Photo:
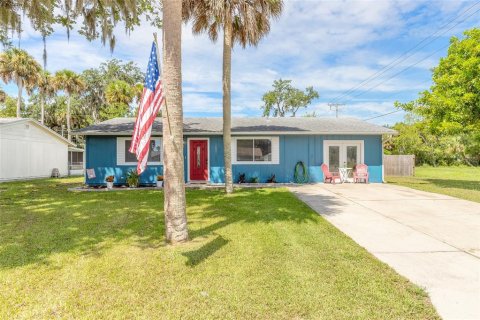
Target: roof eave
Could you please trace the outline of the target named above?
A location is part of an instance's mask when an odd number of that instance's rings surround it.
[[[236,132],[232,130],[232,135],[397,135],[397,132],[384,131],[372,132],[361,132],[357,131],[341,132],[321,132],[305,131],[299,132],[277,131]],[[133,132],[107,132],[87,131],[85,132],[74,132],[73,134],[77,135],[88,136],[129,136],[133,134]],[[224,135],[220,132],[184,132],[184,136],[199,136],[212,135],[219,136]],[[152,132],[152,136],[162,136],[162,133]]]

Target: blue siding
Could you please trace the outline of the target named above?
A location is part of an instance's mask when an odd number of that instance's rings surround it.
[[[297,161],[303,161],[308,169],[310,182],[323,182],[323,175],[319,166],[323,163],[323,140],[364,140],[364,162],[369,166],[370,182],[382,182],[382,139],[381,135],[371,136],[351,135],[297,136],[279,136],[280,161],[278,165],[253,164],[249,165],[233,165],[233,173],[235,182],[241,173],[246,173],[247,179],[257,177],[264,183],[272,174],[276,175],[277,182],[293,182],[294,168]],[[134,166],[116,166],[116,137],[94,136],[88,136],[86,146],[86,168],[94,168],[96,173],[96,179],[86,179],[86,183],[90,185],[100,185],[105,184],[105,177],[114,174],[116,184],[124,184],[127,171],[134,168]],[[223,155],[223,139],[219,136],[209,136],[210,147],[209,159],[210,179],[211,183],[224,183]],[[163,173],[163,166],[148,166],[147,170],[140,176],[142,184],[155,184],[155,175]],[[187,140],[185,137],[184,146],[185,177],[188,182],[188,163],[187,154]]]
[[[86,168],[94,168],[96,177],[93,179],[88,179],[86,176],[86,184],[91,185],[105,185],[105,178],[110,175],[115,175],[114,185],[121,185],[126,183],[126,175],[129,170],[136,170],[136,166],[117,165],[116,152],[116,144],[117,140],[116,137],[108,136],[87,136],[86,143]],[[155,166],[148,166],[145,172],[140,175],[140,184],[156,184],[156,174],[163,174],[163,166],[161,165]]]

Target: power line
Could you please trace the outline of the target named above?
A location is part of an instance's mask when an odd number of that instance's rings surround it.
[[[396,77],[402,73],[410,69],[415,66],[434,55],[440,51],[441,51],[450,45],[451,44],[446,44],[448,45],[443,46],[429,55],[420,60],[413,64],[405,68],[394,74],[388,78],[365,90],[360,92],[361,93],[352,96],[351,98],[355,98],[360,96],[376,88],[382,84]]]
[[[403,110],[397,110],[387,113],[376,116],[369,118],[363,119],[363,121],[366,121],[382,117],[392,114],[397,113]]]
[[[416,49],[421,49],[425,47],[434,41],[447,32],[451,30],[459,24],[465,22],[469,18],[479,11],[479,9],[469,15],[461,21],[458,22],[435,37],[434,36],[444,28],[454,21],[462,16],[480,3],[480,2],[477,2],[465,10],[460,14],[454,18],[450,20],[434,33],[427,37],[405,52],[398,57],[387,65],[367,78],[357,85],[351,88],[342,94],[339,95],[333,99],[334,102],[339,100],[350,93],[355,91],[371,81],[387,72],[400,63],[414,55],[412,54],[406,55]],[[434,38],[426,43],[422,47],[421,44],[433,37],[434,37]],[[406,56],[403,58],[401,57]]]

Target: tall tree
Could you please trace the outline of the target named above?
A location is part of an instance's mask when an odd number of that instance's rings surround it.
[[[42,71],[38,78],[38,92],[40,96],[40,102],[41,112],[40,110],[41,123],[44,124],[45,120],[45,102],[47,98],[53,97],[56,91],[55,89],[53,76],[47,71]]]
[[[84,90],[85,86],[84,81],[80,75],[70,70],[64,69],[56,72],[55,75],[54,86],[56,90],[60,90],[64,91],[67,95],[67,110],[66,114],[67,132],[67,136],[68,140],[71,140],[71,102],[73,94],[79,94]]]
[[[165,188],[164,195],[166,239],[169,243],[184,242],[188,240],[184,175],[183,142],[183,118],[182,95],[181,52],[182,3],[176,0],[163,0],[163,20],[164,24],[163,35],[163,81],[165,85],[166,101],[165,110],[162,114],[163,125],[164,163],[164,170]]]
[[[464,32],[464,38],[451,37],[447,56],[441,59],[438,66],[432,69],[432,85],[429,90],[421,92],[417,100],[406,103],[396,103],[396,106],[420,116],[430,129],[431,133],[437,136],[444,135],[460,135],[462,141],[467,141],[466,154],[476,154],[475,161],[480,160],[478,152],[480,148],[480,81],[477,81],[480,77],[480,29],[474,28]]]
[[[10,48],[0,54],[0,76],[5,83],[14,82],[16,83],[18,89],[17,106],[16,116],[21,118],[21,103],[24,87],[27,91],[27,93],[31,93],[36,86],[41,68],[40,64],[24,50],[16,48]]]
[[[284,80],[280,79],[274,81],[272,90],[264,94],[262,98],[264,105],[262,106],[263,112],[263,116],[267,117],[271,115],[274,117],[284,117],[288,115],[295,117],[300,108],[306,108],[313,100],[318,98],[319,96],[318,92],[313,89],[313,87],[307,87],[305,91],[295,88],[291,85],[291,80]]]
[[[283,7],[283,0],[183,0],[183,20],[193,20],[193,32],[197,34],[206,32],[212,41],[217,41],[219,31],[223,28],[223,74],[222,78],[223,100],[223,132],[224,152],[225,186],[227,193],[233,193],[233,185],[231,151],[231,54],[234,43],[238,43],[244,48],[248,45],[256,46],[259,42],[270,30],[270,19],[279,17]]]

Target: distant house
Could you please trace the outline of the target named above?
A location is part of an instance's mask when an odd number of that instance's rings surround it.
[[[275,173],[277,182],[285,183],[294,181],[294,170],[297,162],[302,161],[307,168],[310,182],[323,182],[323,175],[320,167],[322,163],[327,163],[332,171],[336,171],[340,167],[351,167],[362,162],[369,166],[370,182],[383,182],[383,157],[382,134],[395,134],[393,130],[352,118],[233,118],[232,123],[232,157],[234,181],[237,181],[240,174],[245,172],[247,180],[253,177],[258,177],[260,182],[264,182]],[[136,157],[128,152],[130,146],[135,118],[116,118],[76,131],[77,134],[86,136],[85,167],[92,174],[85,179],[87,185],[103,185],[107,175],[115,175],[115,184],[124,184],[128,170],[136,168]],[[187,182],[224,183],[222,124],[222,118],[185,118],[184,123],[184,174]],[[162,156],[162,126],[161,119],[157,119],[153,126],[148,166],[147,170],[140,177],[143,184],[155,184],[155,175],[163,173]]]
[[[46,177],[50,177],[54,168],[58,169],[61,176],[68,175],[68,147],[75,147],[72,143],[47,127],[32,119],[18,118],[0,118],[0,181]]]

